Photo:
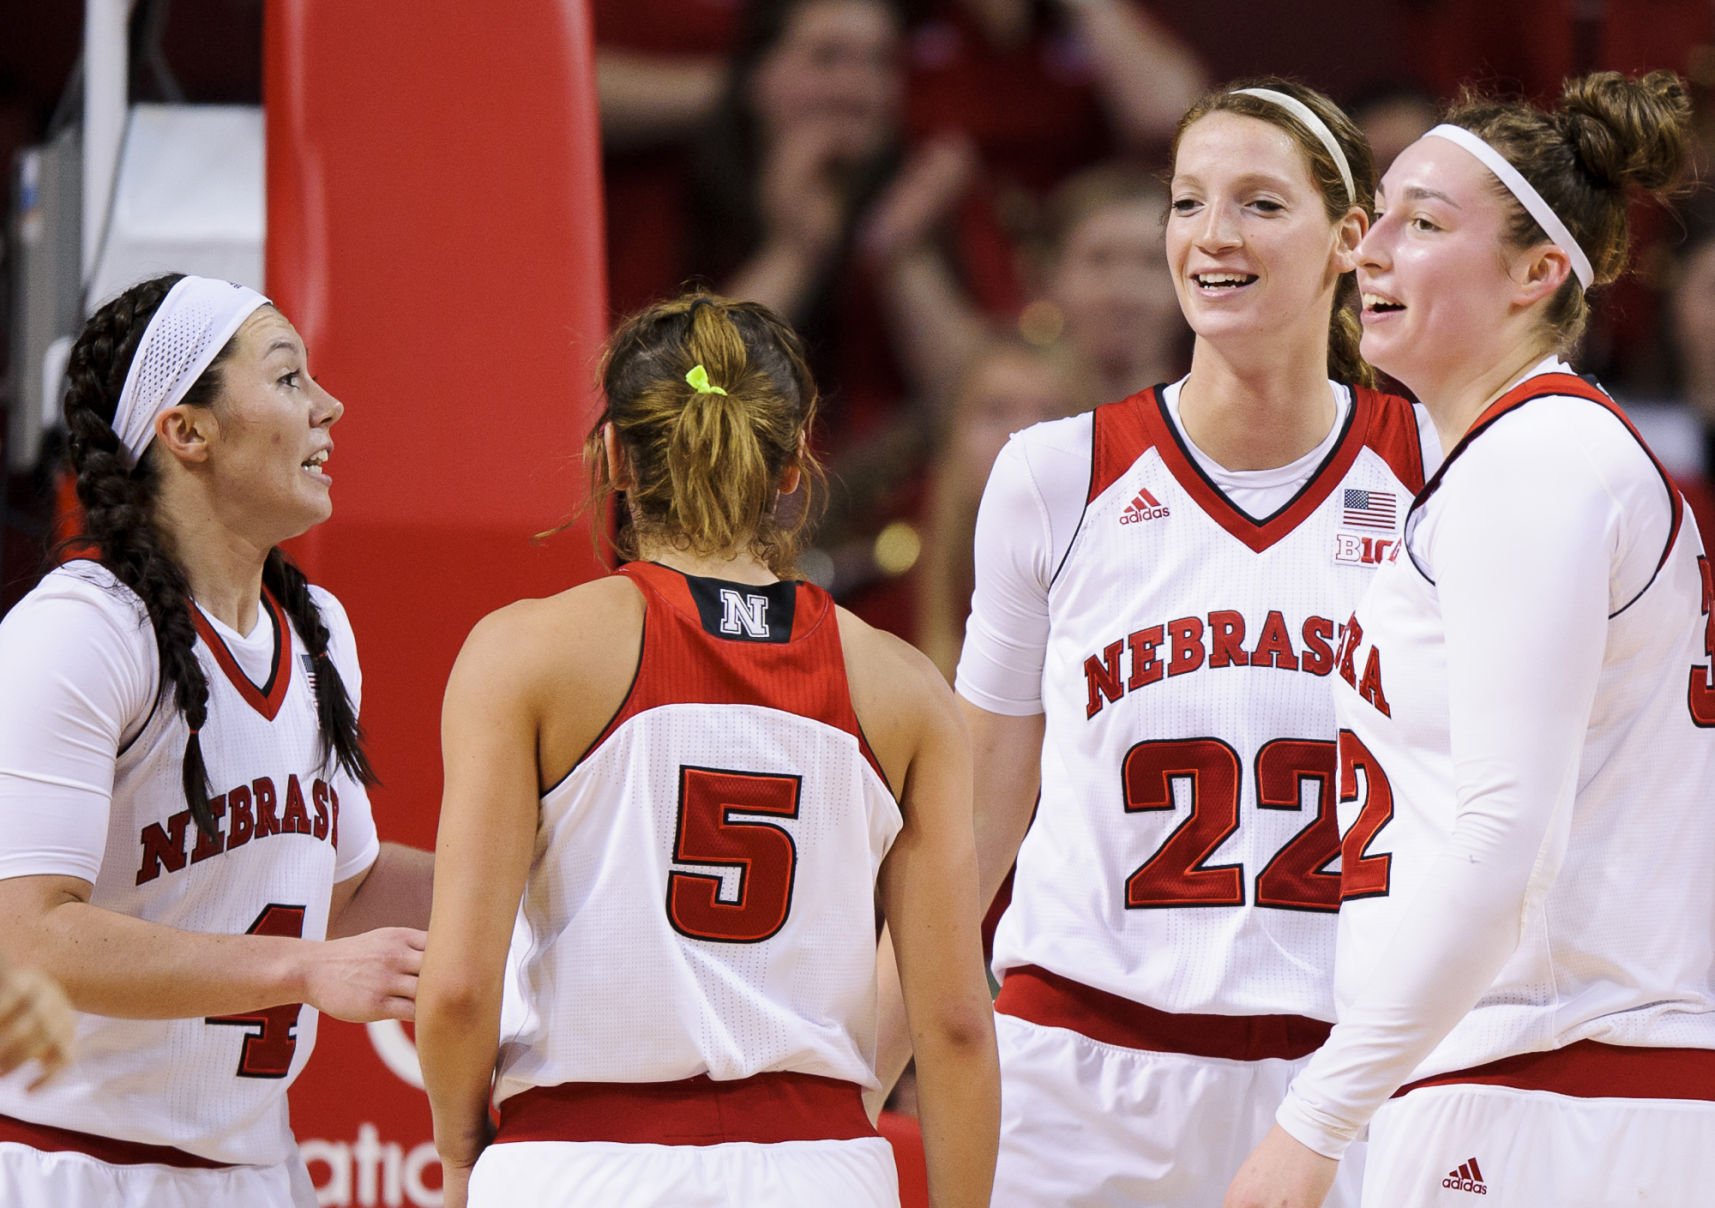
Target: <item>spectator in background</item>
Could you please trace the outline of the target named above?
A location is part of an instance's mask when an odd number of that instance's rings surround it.
[[[1143,5],[1128,0],[939,0],[910,40],[909,130],[918,137],[956,129],[975,142],[981,163],[1000,189],[1039,198],[1071,173],[1120,151],[1154,157],[1166,147],[1179,116],[1208,84],[1202,65],[1184,44]]]
[[[1440,108],[1439,102],[1422,85],[1408,81],[1397,83],[1388,83],[1365,92],[1355,99],[1349,108],[1353,118],[1370,143],[1378,173],[1385,172],[1395,157],[1436,123]]]
[[[1628,413],[1652,444],[1682,490],[1697,519],[1706,548],[1715,538],[1715,195],[1705,193],[1686,211],[1684,238],[1666,249],[1662,366],[1655,382],[1643,381],[1635,393],[1647,399],[1662,400],[1664,405],[1627,406]]]
[[[624,313],[675,288],[685,275],[684,240],[688,152],[718,100],[741,7],[739,0],[592,0],[597,85],[601,127],[609,291],[614,313]]]
[[[994,340],[974,358],[953,401],[928,492],[922,562],[917,575],[917,644],[950,681],[958,659],[974,583],[973,541],[978,506],[994,460],[1011,434],[1040,422],[1073,414],[1085,404],[1061,356],[1016,339]]]
[[[1091,168],[1066,181],[1050,196],[1045,207],[1043,256],[1037,272],[1039,301],[1022,314],[1019,328],[1026,338],[1038,343],[1051,336],[1063,339],[1073,358],[1086,406],[1112,401],[1180,374],[1189,358],[1188,337],[1166,267],[1162,225],[1168,197],[1152,174],[1118,163]]]

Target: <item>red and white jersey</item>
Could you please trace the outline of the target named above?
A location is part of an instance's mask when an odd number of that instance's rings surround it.
[[[1347,628],[1337,661],[1343,890],[1336,981],[1340,1022],[1281,1108],[1280,1121],[1301,1140],[1331,1157],[1402,1083],[1588,1041],[1650,1048],[1715,1049],[1715,634],[1711,572],[1690,511],[1614,402],[1551,359],[1484,410],[1408,513],[1404,550],[1384,567]],[[1651,1094],[1617,1078],[1591,1094]]]
[[[1018,857],[1012,900],[995,935],[994,970],[1033,966],[1165,1012],[1234,1015],[1286,1014],[1331,1019],[1337,840],[1332,796],[1335,729],[1329,685],[1338,627],[1398,538],[1398,523],[1423,479],[1424,435],[1414,408],[1401,398],[1330,384],[1338,418],[1323,445],[1286,471],[1298,485],[1258,520],[1218,488],[1174,420],[1174,387],[1151,389],[1084,415],[1018,433],[995,465],[979,522],[978,588],[957,685],[961,695],[992,712],[1045,712],[1041,798]],[[1029,661],[1033,641],[1041,671],[1039,701],[1011,698],[1001,686]],[[1004,555],[985,557],[983,529],[996,527]],[[1035,639],[1018,614],[1042,610]]]
[[[363,786],[324,768],[308,653],[278,604],[264,592],[258,628],[244,639],[195,610],[197,654],[209,683],[209,711],[200,735],[218,833],[200,833],[184,802],[180,776],[188,731],[170,699],[157,701],[158,654],[142,603],[103,567],[81,561],[55,570],[0,623],[0,671],[7,685],[0,715],[0,877],[53,874],[88,880],[96,907],[186,931],[324,938],[333,885],[368,868],[379,848]],[[80,1014],[74,1063],[48,1087],[27,1094],[28,1070],[0,1081],[0,1115],[105,1137],[176,1148],[224,1164],[273,1164],[293,1152],[285,1093],[314,1046],[317,1013],[307,1006],[287,1005],[223,1019],[129,1020]],[[332,637],[329,651],[356,703],[360,680],[349,623],[334,597],[312,588]]]
[[[875,886],[879,867],[902,823],[898,806],[859,728],[851,701],[834,604],[820,588],[794,581],[757,586],[687,576],[654,563],[632,563],[622,569],[644,596],[646,610],[639,666],[624,705],[572,771],[542,797],[537,845],[512,951],[518,997],[508,1008],[495,1085],[496,1102],[529,1088],[576,1082],[666,1082],[702,1075],[729,1081],[768,1071],[795,1071],[875,1086]]]

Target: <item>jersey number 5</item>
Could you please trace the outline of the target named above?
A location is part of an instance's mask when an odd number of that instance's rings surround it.
[[[737,870],[731,895],[722,898],[723,877],[702,872],[672,871],[668,877],[666,907],[669,920],[676,931],[690,938],[726,943],[757,943],[771,938],[784,926],[791,907],[797,852],[791,833],[773,823],[739,815],[799,816],[800,776],[752,773],[687,766],[680,768],[678,816],[673,851],[673,863]]]
[[[1130,748],[1122,764],[1123,801],[1127,812],[1175,809],[1174,781],[1189,785],[1190,812],[1155,854],[1126,879],[1126,907],[1133,909],[1199,906],[1236,906],[1246,904],[1245,872],[1241,864],[1208,865],[1207,858],[1238,830],[1243,767],[1236,750],[1218,739],[1144,741]],[[1255,874],[1256,905],[1316,912],[1335,912],[1344,898],[1375,893],[1371,878],[1353,879],[1354,869],[1370,874],[1381,860],[1381,893],[1386,893],[1386,857],[1364,856],[1364,848],[1392,814],[1391,794],[1366,750],[1361,763],[1368,779],[1368,796],[1360,816],[1342,844],[1332,793],[1337,759],[1346,760],[1346,781],[1349,785],[1355,752],[1348,756],[1345,731],[1338,752],[1333,742],[1302,739],[1278,739],[1265,744],[1256,757],[1257,806],[1271,810],[1301,811],[1303,786],[1314,785],[1315,815]],[[1342,856],[1343,874],[1326,871],[1337,855]]]
[[[283,1079],[289,1073],[297,1043],[297,1027],[302,1004],[288,1004],[265,1009],[206,1019],[207,1024],[252,1027],[259,1030],[245,1037],[236,1073],[239,1077]],[[271,904],[262,909],[246,934],[302,938],[306,907]]]

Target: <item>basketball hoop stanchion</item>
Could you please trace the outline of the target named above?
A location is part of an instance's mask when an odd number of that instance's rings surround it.
[[[485,5],[433,6],[390,0],[351,4],[272,0],[266,8],[264,99],[268,180],[266,287],[306,338],[315,374],[348,406],[332,464],[336,518],[294,547],[312,578],[338,593],[353,618],[364,666],[362,713],[383,785],[373,797],[382,837],[432,847],[440,793],[438,705],[456,651],[479,616],[521,596],[548,594],[601,571],[581,526],[540,545],[531,536],[562,522],[585,492],[578,450],[594,411],[595,366],[606,324],[595,94],[587,11],[559,0],[509,0],[503,22]],[[415,1065],[407,1028],[366,1029],[323,1019],[317,1052],[293,1093],[293,1121],[324,1203],[359,1206],[437,1204],[439,1181],[425,1096],[405,1075]]]

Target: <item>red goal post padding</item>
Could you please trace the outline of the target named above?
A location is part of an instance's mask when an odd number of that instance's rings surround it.
[[[516,597],[548,594],[597,572],[585,527],[540,545],[531,536],[566,520],[585,488],[577,451],[594,411],[594,367],[606,326],[597,127],[588,13],[579,0],[509,0],[503,5],[402,0],[270,0],[266,13],[264,93],[267,131],[267,290],[308,341],[312,370],[349,408],[333,434],[334,519],[294,545],[312,578],[340,595],[354,622],[364,666],[363,718],[384,785],[373,798],[382,837],[432,846],[440,788],[438,707],[448,672],[463,638],[478,617]],[[293,1093],[294,1123],[325,1205],[438,1204],[439,1183],[425,1098],[407,1079],[414,1059],[403,1029],[369,1029],[323,1020],[317,1053]]]

